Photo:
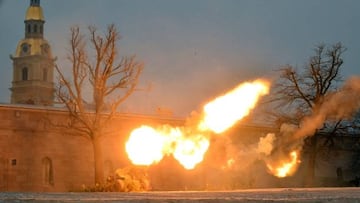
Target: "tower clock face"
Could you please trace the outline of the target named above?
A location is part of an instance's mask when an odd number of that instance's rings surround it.
[[[22,52],[24,53],[28,53],[29,49],[29,45],[27,44],[23,44],[22,47]]]

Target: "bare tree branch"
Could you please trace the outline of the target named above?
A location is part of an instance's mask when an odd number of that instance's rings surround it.
[[[291,112],[287,117],[291,117],[291,113],[299,112],[303,112],[303,117],[315,110],[323,101],[324,96],[336,90],[337,86],[337,82],[341,80],[340,72],[343,62],[342,55],[346,49],[345,49],[340,42],[328,48],[323,43],[315,47],[315,54],[309,59],[309,63],[304,67],[303,71],[296,70],[290,65],[287,66],[279,70],[280,74],[280,78],[274,86],[274,96],[269,99],[269,103],[279,103],[276,110],[286,111]],[[291,109],[297,109],[297,111],[289,110]]]
[[[103,132],[109,120],[113,118],[117,111],[119,106],[135,91],[141,73],[143,69],[143,64],[137,61],[135,56],[119,58],[118,53],[118,42],[120,39],[120,35],[113,23],[107,27],[105,34],[99,34],[95,26],[88,26],[88,41],[86,40],[85,35],[81,34],[79,27],[75,26],[70,29],[71,37],[69,41],[70,49],[67,59],[72,63],[70,79],[66,78],[65,71],[56,65],[55,68],[59,76],[59,81],[57,85],[56,94],[58,101],[64,105],[68,111],[71,118],[67,126],[86,136],[92,141],[94,149],[95,165],[95,182],[103,182],[103,176],[101,151],[99,141],[104,134]],[[91,97],[92,101],[86,102],[89,97],[85,97],[84,89],[88,87],[91,89]],[[86,44],[93,50],[88,51]]]

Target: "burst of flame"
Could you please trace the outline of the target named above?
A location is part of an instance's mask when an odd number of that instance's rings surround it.
[[[208,139],[205,137],[200,136],[202,137],[194,138],[182,139],[178,142],[175,151],[174,149],[173,155],[175,158],[177,160],[182,164],[184,168],[189,169],[193,169],[199,163],[203,160],[204,155],[206,152],[210,144]]]
[[[197,128],[186,126],[181,128],[168,126],[156,129],[148,126],[143,126],[132,131],[126,145],[126,151],[133,164],[140,165],[150,165],[158,162],[166,155],[173,155],[175,159],[179,161],[186,169],[193,169],[197,164],[201,162],[210,144],[209,137],[210,132],[220,133],[231,127],[245,116],[249,114],[250,110],[254,108],[260,96],[268,93],[269,89],[269,83],[262,80],[258,80],[241,84],[229,92],[217,98],[205,105],[202,119],[197,122]]]
[[[148,126],[142,126],[134,130],[133,130],[126,144],[126,151],[133,164],[138,165],[150,165],[158,162],[164,157],[163,148],[165,142],[165,138],[159,133],[152,128]]]
[[[176,128],[168,126],[163,126],[162,128],[156,129],[149,126],[141,126],[131,132],[129,139],[126,144],[126,151],[130,160],[136,165],[150,165],[158,162],[166,155],[172,154],[176,160],[177,160],[187,169],[192,169],[203,160],[203,157],[209,146],[209,140],[204,136],[200,134],[196,136],[187,136],[184,134],[185,130],[180,128]]]
[[[203,131],[210,130],[218,134],[223,132],[232,126],[244,117],[248,115],[255,106],[260,96],[268,94],[269,90],[269,82],[262,80],[255,80],[257,81],[243,83],[224,95],[219,97],[208,103],[204,107],[204,118],[199,125],[199,129]]]
[[[268,163],[267,166],[269,170],[270,173],[277,177],[282,178],[293,175],[296,171],[297,168],[300,163],[299,156],[297,151],[293,151],[288,155],[290,155],[290,159],[288,160],[282,160],[278,165],[274,166]]]

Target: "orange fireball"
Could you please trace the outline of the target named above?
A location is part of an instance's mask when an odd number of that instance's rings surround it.
[[[282,178],[293,175],[296,171],[300,163],[299,156],[297,151],[293,151],[289,154],[290,156],[291,157],[287,160],[280,160],[280,162],[272,165],[268,163],[267,166],[269,170],[270,173],[277,177]]]
[[[210,144],[209,140],[205,137],[203,136],[199,136],[197,137],[193,137],[182,139],[177,142],[177,145],[173,153],[174,158],[180,162],[183,166],[183,167],[187,169],[191,169],[195,168],[195,166],[203,160],[204,155],[206,152]]]
[[[152,128],[148,126],[142,126],[134,130],[133,130],[126,144],[126,151],[129,157],[133,164],[138,165],[150,165],[154,163],[158,163],[162,159],[164,155],[163,151],[163,147],[166,140],[163,136]]]
[[[218,134],[225,131],[248,114],[255,106],[260,96],[267,94],[269,90],[269,83],[262,80],[255,80],[257,81],[243,83],[227,93],[215,99],[204,106],[203,118],[197,120],[196,127],[187,126],[183,127],[173,127],[166,125],[156,129],[148,126],[142,126],[132,131],[126,145],[126,151],[130,160],[136,165],[149,165],[157,163],[166,155],[171,155],[183,165],[187,169],[191,169],[195,168],[197,164],[201,162],[210,145],[209,133],[214,132]]]

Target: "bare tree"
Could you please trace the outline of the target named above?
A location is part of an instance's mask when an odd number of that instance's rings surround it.
[[[346,50],[340,42],[329,47],[323,44],[319,45],[315,47],[315,54],[309,60],[308,64],[305,65],[302,70],[299,70],[290,65],[288,65],[280,70],[280,79],[275,83],[271,101],[277,104],[275,113],[273,112],[279,124],[286,122],[299,125],[303,118],[317,111],[318,108],[324,101],[325,96],[337,90],[338,86],[341,81],[340,71],[343,64],[343,60],[342,56],[345,50]],[[311,186],[314,176],[315,164],[316,156],[317,136],[315,135],[305,140],[310,149],[306,184]],[[334,122],[326,122],[321,130],[335,134],[335,132],[343,127],[341,119]]]
[[[105,34],[99,34],[94,26],[88,26],[88,35],[83,35],[78,26],[72,27],[70,30],[71,35],[69,43],[70,48],[69,53],[67,58],[72,66],[68,75],[65,71],[67,69],[61,69],[57,64],[55,67],[58,73],[59,81],[56,88],[56,96],[60,103],[64,104],[70,115],[70,121],[67,127],[77,132],[76,134],[84,136],[90,140],[93,146],[94,153],[95,183],[102,183],[104,179],[102,151],[100,141],[104,133],[104,129],[109,122],[114,116],[120,104],[124,101],[134,92],[137,85],[139,77],[143,69],[143,64],[136,61],[135,56],[129,57],[119,57],[118,48],[118,42],[120,39],[120,35],[113,23],[107,27]],[[85,93],[85,89],[89,89],[90,86],[90,97]]]
[[[274,87],[275,92],[272,101],[277,101],[277,103],[281,113],[278,117],[291,117],[294,122],[298,122],[304,117],[316,109],[323,101],[324,96],[331,91],[336,90],[341,79],[340,70],[343,63],[342,55],[345,49],[340,42],[328,48],[322,44],[315,47],[315,55],[310,58],[308,63],[301,71],[290,65],[285,66],[279,70],[280,74],[280,78],[277,82]]]

